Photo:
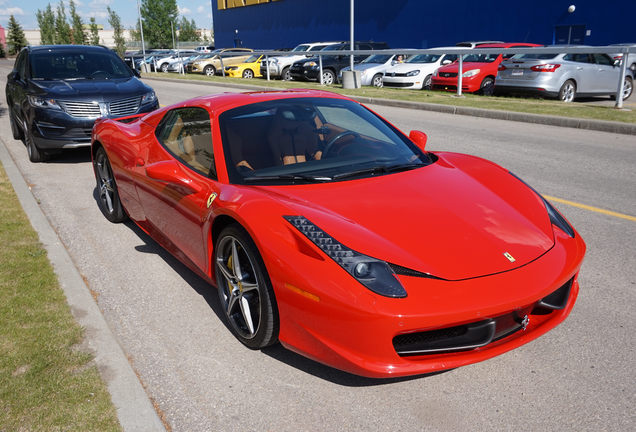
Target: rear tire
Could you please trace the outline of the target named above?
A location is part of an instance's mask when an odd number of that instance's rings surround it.
[[[93,163],[94,173],[96,178],[98,198],[98,206],[105,217],[112,223],[119,223],[124,221],[128,218],[124,210],[119,197],[116,183],[113,175],[111,166],[107,155],[102,146],[97,151]]]
[[[626,76],[625,79],[623,91],[623,100],[627,99],[632,95],[633,91],[633,79],[630,77]]]
[[[560,87],[558,98],[563,102],[567,103],[571,103],[575,99],[576,95],[576,84],[572,80],[568,80]]]
[[[285,81],[289,81],[292,80],[291,72],[289,67],[285,67],[282,71],[281,76],[281,80]]]
[[[168,65],[167,63],[163,63],[160,68],[161,72],[166,73],[168,70]]]

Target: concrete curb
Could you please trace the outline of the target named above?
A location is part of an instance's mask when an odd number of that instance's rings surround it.
[[[95,361],[102,377],[106,383],[120,423],[124,431],[157,431],[166,432],[146,393],[128,361],[124,352],[116,340],[67,251],[37,203],[20,172],[9,153],[5,142],[0,137],[0,159],[27,216],[46,250],[75,319],[85,330],[87,343],[95,355]]]
[[[580,129],[591,130],[630,135],[636,135],[636,124],[555,116],[533,114],[477,108],[435,104],[428,103],[347,95],[362,103],[438,112],[443,113],[522,122]],[[185,82],[205,86],[213,86],[234,88],[253,91],[274,90],[282,90],[279,88],[256,85],[229,83],[203,82],[194,80]],[[150,77],[144,76],[143,79],[162,81],[174,83],[181,80],[159,77]]]

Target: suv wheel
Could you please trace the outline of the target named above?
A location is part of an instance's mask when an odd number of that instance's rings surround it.
[[[204,69],[204,74],[208,76],[214,76],[216,72],[216,71],[215,67],[211,65],[207,65]]]
[[[47,154],[38,148],[34,141],[31,133],[28,129],[26,121],[23,121],[23,141],[26,147],[28,156],[30,161],[35,163],[42,162],[47,160]]]

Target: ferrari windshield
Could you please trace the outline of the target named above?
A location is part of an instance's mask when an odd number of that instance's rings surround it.
[[[131,77],[132,73],[130,69],[119,57],[109,52],[85,52],[77,50],[65,52],[40,52],[34,53],[31,57],[31,74],[33,79],[41,79],[45,80],[54,79],[68,80],[85,79],[126,79]]]
[[[423,152],[398,130],[362,106],[352,101],[333,98],[288,98],[258,103],[244,106],[227,111],[220,115],[219,122],[228,172],[232,183],[247,184],[281,184],[319,182],[369,177],[418,168],[430,163],[429,155]]]

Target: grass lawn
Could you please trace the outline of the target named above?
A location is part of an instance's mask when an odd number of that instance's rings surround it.
[[[74,320],[45,251],[22,209],[4,170],[0,164],[0,431],[121,431],[110,396],[89,353],[82,349],[83,330]]]
[[[177,80],[182,80],[212,82],[219,84],[230,82],[272,88],[320,88],[351,96],[360,96],[459,106],[556,116],[632,123],[636,123],[636,111],[618,110],[610,106],[604,106],[594,105],[583,102],[565,103],[552,99],[546,99],[527,97],[486,97],[470,94],[466,94],[461,98],[454,97],[452,93],[437,91],[429,91],[385,88],[363,87],[359,89],[342,89],[340,85],[326,86],[322,87],[312,82],[269,80],[258,78],[252,79],[232,78],[219,76],[209,77],[198,74],[154,73],[144,73],[143,77],[154,78],[169,78]]]

